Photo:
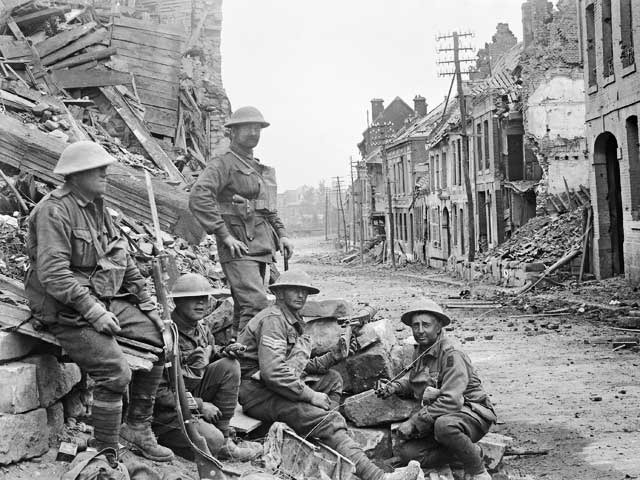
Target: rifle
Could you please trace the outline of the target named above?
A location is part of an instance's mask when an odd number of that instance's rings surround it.
[[[165,349],[165,364],[169,374],[169,380],[174,393],[177,413],[182,432],[188,441],[195,458],[199,476],[201,480],[227,480],[238,475],[225,469],[217,459],[212,456],[205,439],[198,430],[188,405],[186,390],[181,370],[178,339],[178,330],[176,324],[171,320],[170,313],[167,287],[168,273],[167,267],[168,255],[164,250],[158,214],[151,179],[149,173],[145,171],[145,176],[156,241],[156,253],[152,262],[152,270],[157,300],[165,327],[163,334]]]

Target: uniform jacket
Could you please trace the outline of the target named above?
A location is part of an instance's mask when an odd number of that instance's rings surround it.
[[[90,231],[93,227],[103,248],[121,238],[120,232],[115,226],[101,199],[97,199],[92,202],[84,198],[69,185],[65,184],[47,195],[33,210],[28,221],[29,229],[27,243],[30,266],[25,279],[25,289],[34,317],[46,324],[55,323],[79,325],[88,323],[83,317],[89,312],[101,307],[97,297],[107,300],[100,292],[95,292],[87,279],[97,268],[98,256]],[[125,252],[124,275],[116,289],[125,294],[134,294],[140,303],[148,302],[150,297],[145,287],[145,280],[130,255]]]
[[[222,263],[232,260],[230,250],[221,242],[230,235],[244,242],[249,248],[249,254],[241,258],[243,259],[271,262],[278,245],[277,239],[286,236],[286,231],[283,223],[276,212],[277,200],[275,173],[273,169],[262,164],[254,158],[245,156],[230,149],[223,155],[214,157],[202,173],[192,188],[189,203],[190,209],[208,234],[215,234],[218,241],[220,259]]]
[[[215,339],[202,322],[198,322],[193,330],[188,330],[187,323],[175,309],[171,314],[173,321],[177,323],[179,334],[178,339],[182,374],[185,381],[185,387],[190,391],[194,390],[203,378],[205,370],[216,351],[215,346]],[[175,398],[165,371],[163,378],[157,390],[154,415],[154,420],[160,427],[172,425],[178,426],[175,411]],[[196,398],[196,403],[201,407],[201,399]]]
[[[269,389],[290,400],[297,401],[308,401],[314,392],[304,382],[304,374],[324,373],[337,362],[336,355],[332,352],[310,359],[309,355],[311,350],[310,337],[304,334],[302,319],[299,315],[292,312],[280,301],[274,305],[266,308],[252,318],[241,333],[238,341],[247,347],[240,360],[243,381],[255,377],[256,372],[260,371],[260,381]],[[302,349],[306,352],[306,358],[301,358]],[[244,404],[245,408],[250,408],[250,404]]]
[[[468,356],[463,352],[457,349],[442,332],[440,338],[430,352],[424,355],[403,378],[398,381],[400,395],[408,395],[420,401],[427,386],[440,389],[440,394],[434,402],[421,408],[417,416],[427,424],[431,424],[439,417],[450,413],[464,412],[475,418],[482,418],[492,423],[496,421],[492,405]],[[414,354],[414,361],[424,350],[418,344]]]

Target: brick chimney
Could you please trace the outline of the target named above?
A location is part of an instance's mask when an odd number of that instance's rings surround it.
[[[376,123],[375,122],[377,118],[384,110],[384,100],[379,98],[375,98],[371,100],[371,109],[372,107],[371,117],[372,123]]]
[[[414,104],[414,111],[417,117],[422,117],[426,116],[427,112],[427,108],[426,99],[420,95],[416,95],[413,100]]]

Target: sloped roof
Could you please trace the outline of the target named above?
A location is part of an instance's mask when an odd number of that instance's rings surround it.
[[[514,46],[498,59],[491,67],[491,76],[476,83],[471,90],[473,95],[479,95],[496,90],[506,94],[511,93],[516,87],[515,80],[513,73],[518,67],[523,50],[523,43],[521,42]]]

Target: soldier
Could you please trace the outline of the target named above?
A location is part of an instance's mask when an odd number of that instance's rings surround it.
[[[429,299],[423,299],[402,315],[401,321],[411,327],[417,344],[414,356],[415,363],[409,373],[398,381],[388,382],[377,391],[379,396],[387,398],[393,395],[408,396],[420,402],[420,409],[397,428],[397,435],[405,441],[399,446],[399,455],[406,461],[418,459],[423,467],[434,467],[457,460],[462,463],[470,480],[492,480],[484,467],[481,449],[475,443],[485,435],[496,420],[493,407],[468,356],[453,345],[442,329],[452,322],[439,305]]]
[[[365,480],[412,480],[423,477],[418,462],[411,462],[407,468],[386,474],[368,459],[362,449],[347,433],[345,420],[337,411],[342,391],[342,379],[338,372],[328,369],[347,355],[346,348],[342,341],[338,348],[322,356],[310,359],[311,343],[309,336],[304,334],[303,322],[299,312],[303,307],[309,294],[316,294],[320,291],[313,286],[307,273],[291,271],[283,273],[271,287],[277,299],[276,304],[263,310],[251,320],[240,335],[239,340],[247,349],[240,360],[242,375],[239,400],[247,414],[267,422],[284,422],[301,435],[317,438],[355,463],[357,476]],[[308,386],[304,379],[309,373],[313,379]]]
[[[237,109],[224,126],[230,129],[231,142],[229,150],[219,157],[214,157],[204,170],[191,190],[189,206],[192,212],[208,234],[215,234],[219,250],[219,258],[234,299],[234,325],[236,332],[240,332],[253,316],[268,305],[266,296],[265,277],[267,270],[274,259],[275,251],[280,250],[287,260],[292,254],[293,247],[287,236],[284,224],[276,212],[277,188],[274,169],[261,164],[252,154],[259,141],[261,130],[269,125],[256,108],[248,106]]]
[[[244,461],[249,461],[262,454],[262,446],[253,442],[246,442],[241,446],[237,445],[230,436],[230,421],[233,416],[237,401],[240,382],[240,367],[236,358],[243,346],[236,343],[223,348],[216,346],[213,336],[201,321],[207,314],[210,296],[215,292],[205,277],[199,274],[190,273],[180,276],[173,287],[171,295],[176,307],[172,313],[172,318],[178,328],[181,367],[186,389],[194,395],[194,399],[202,418],[197,421],[198,429],[206,440],[212,454],[222,458]],[[160,443],[189,458],[191,454],[188,441],[183,435],[178,421],[175,398],[168,381],[164,379],[158,390],[153,427]]]
[[[91,141],[81,141],[65,147],[53,172],[65,177],[64,185],[48,194],[34,209],[29,219],[28,249],[30,267],[26,274],[25,287],[33,316],[53,333],[65,351],[95,382],[92,416],[95,434],[93,446],[100,450],[109,447],[117,449],[119,437],[124,444],[141,452],[143,456],[156,461],[170,461],[173,457],[171,450],[158,444],[150,428],[156,391],[162,375],[164,358],[158,359],[150,372],[138,371],[132,373],[114,334],[162,347],[163,323],[145,286],[145,280],[129,254],[127,241],[121,235],[104,204],[103,197],[107,187],[107,166],[116,161],[103,147]],[[122,395],[129,386],[129,405],[125,422],[121,428]]]

